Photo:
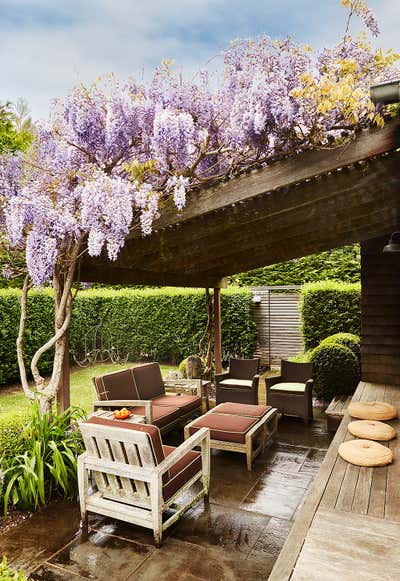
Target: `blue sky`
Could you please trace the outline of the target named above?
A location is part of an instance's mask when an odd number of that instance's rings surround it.
[[[122,77],[141,74],[143,69],[148,73],[165,58],[173,59],[183,71],[190,75],[226,46],[231,39],[266,33],[273,37],[290,35],[301,42],[309,43],[316,47],[333,44],[343,32],[345,13],[338,0],[34,0],[0,0],[0,38],[1,82],[0,101],[26,98],[30,104],[34,117],[46,116],[51,98],[64,95],[75,83],[92,81],[100,75],[111,71]],[[400,0],[370,0],[369,4],[378,17],[382,33],[375,43],[385,48],[392,47],[400,52]]]

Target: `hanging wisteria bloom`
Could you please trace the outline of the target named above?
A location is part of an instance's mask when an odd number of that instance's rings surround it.
[[[393,66],[399,55],[374,50],[364,38],[352,39],[347,31],[337,47],[316,52],[289,39],[273,40],[265,36],[254,40],[236,41],[223,53],[220,80],[209,80],[208,71],[202,71],[190,83],[173,72],[166,63],[157,70],[149,83],[121,82],[113,76],[88,86],[79,85],[64,99],[54,103],[49,120],[35,126],[35,142],[27,152],[3,157],[0,163],[0,220],[11,244],[25,248],[27,265],[33,284],[43,285],[68,264],[72,255],[77,261],[82,252],[115,260],[132,228],[140,228],[144,235],[149,235],[168,198],[180,212],[197,189],[240,172],[313,147],[333,145],[372,123],[383,124],[382,116],[369,99],[369,84],[385,80],[399,73]],[[364,0],[341,0],[351,15],[358,15],[373,35],[379,34],[377,22]]]

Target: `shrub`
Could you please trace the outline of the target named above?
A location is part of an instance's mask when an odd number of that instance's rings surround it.
[[[332,280],[350,282],[358,282],[360,278],[360,248],[358,243],[324,252],[256,269],[230,277],[235,284],[256,286],[269,285],[299,285],[309,282],[316,282],[322,280]]]
[[[305,284],[301,292],[302,296],[300,309],[302,322],[302,331],[306,350],[313,349],[324,339],[331,335],[338,333],[348,333],[360,335],[361,325],[361,289],[359,284],[342,283],[323,281],[324,282]]]
[[[9,413],[0,415],[0,459],[8,459],[13,457],[20,453],[23,449],[24,443],[24,427],[26,426],[27,416],[22,414],[12,413]]]
[[[22,571],[16,571],[7,565],[7,560],[4,555],[0,563],[0,581],[29,581],[25,575]]]
[[[83,412],[76,408],[51,416],[47,414],[41,415],[36,401],[32,407],[23,436],[23,449],[21,453],[7,460],[3,459],[1,467],[3,475],[3,495],[4,513],[7,514],[8,506],[10,502],[19,509],[26,510],[36,509],[56,496],[72,499],[76,498],[77,492],[77,456],[83,452],[82,434],[74,426],[75,421],[84,417]]]
[[[334,343],[338,343],[343,345],[349,348],[353,352],[361,366],[361,354],[360,337],[356,335],[349,333],[337,333],[328,337],[321,342],[321,345],[328,345]]]
[[[79,293],[75,301],[70,331],[71,350],[83,350],[86,333],[101,321],[109,332],[113,345],[123,352],[128,352],[130,361],[149,359],[176,362],[191,353],[196,353],[206,325],[206,313],[204,291],[200,289],[124,289],[120,290],[102,289],[93,289]],[[223,339],[223,359],[232,356],[252,356],[255,347],[256,326],[251,316],[251,294],[246,289],[230,288],[222,291],[221,300]],[[0,385],[9,383],[19,378],[15,346],[20,308],[20,291],[13,289],[0,289]],[[29,314],[25,341],[27,362],[36,350],[50,337],[54,326],[52,295],[50,290],[30,292],[28,310]],[[51,370],[52,355],[49,351],[41,362],[41,369],[44,373]]]
[[[330,344],[320,345],[313,350],[310,360],[313,365],[314,391],[315,395],[320,399],[325,401],[329,401],[336,395],[344,395],[353,393],[360,378],[360,368],[358,360],[352,351],[347,347],[336,342]]]

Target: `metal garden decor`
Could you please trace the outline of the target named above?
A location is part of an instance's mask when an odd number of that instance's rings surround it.
[[[89,329],[84,338],[83,344],[73,352],[73,357],[78,366],[85,367],[99,363],[105,363],[109,361],[115,364],[124,364],[128,361],[129,351],[121,350],[113,344],[113,338],[111,333],[107,326],[101,321],[96,325]]]

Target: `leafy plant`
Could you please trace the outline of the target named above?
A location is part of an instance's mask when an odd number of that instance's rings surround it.
[[[329,344],[320,345],[313,350],[310,360],[313,365],[314,391],[315,395],[320,399],[325,401],[329,401],[336,395],[343,395],[353,393],[360,378],[360,368],[358,360],[352,351],[347,347],[337,342],[333,342]]]
[[[6,556],[4,556],[0,562],[0,581],[29,581],[23,572],[24,571],[18,571],[18,572],[14,570],[8,566]]]
[[[306,350],[313,349],[325,338],[339,332],[349,333],[360,336],[361,328],[361,288],[359,284],[342,283],[330,281],[321,281],[323,282],[305,284],[301,291],[302,298],[300,307],[302,323],[302,331]]]
[[[361,363],[361,354],[360,337],[351,333],[337,333],[328,337],[321,342],[321,345],[341,344],[349,348],[353,352],[357,359],[360,365]]]
[[[36,509],[55,496],[60,496],[71,499],[75,498],[77,491],[77,457],[83,450],[81,434],[75,427],[76,420],[83,419],[83,412],[77,408],[70,409],[61,414],[51,415],[46,413],[41,415],[38,403],[34,402],[31,413],[24,434],[24,452],[10,459],[3,459],[3,468],[4,512],[7,513],[9,502],[21,510]]]
[[[231,282],[240,286],[283,285],[300,285],[309,282],[315,282],[323,280],[330,280],[354,283],[360,281],[360,248],[357,244],[303,257],[256,269],[230,277]]]

